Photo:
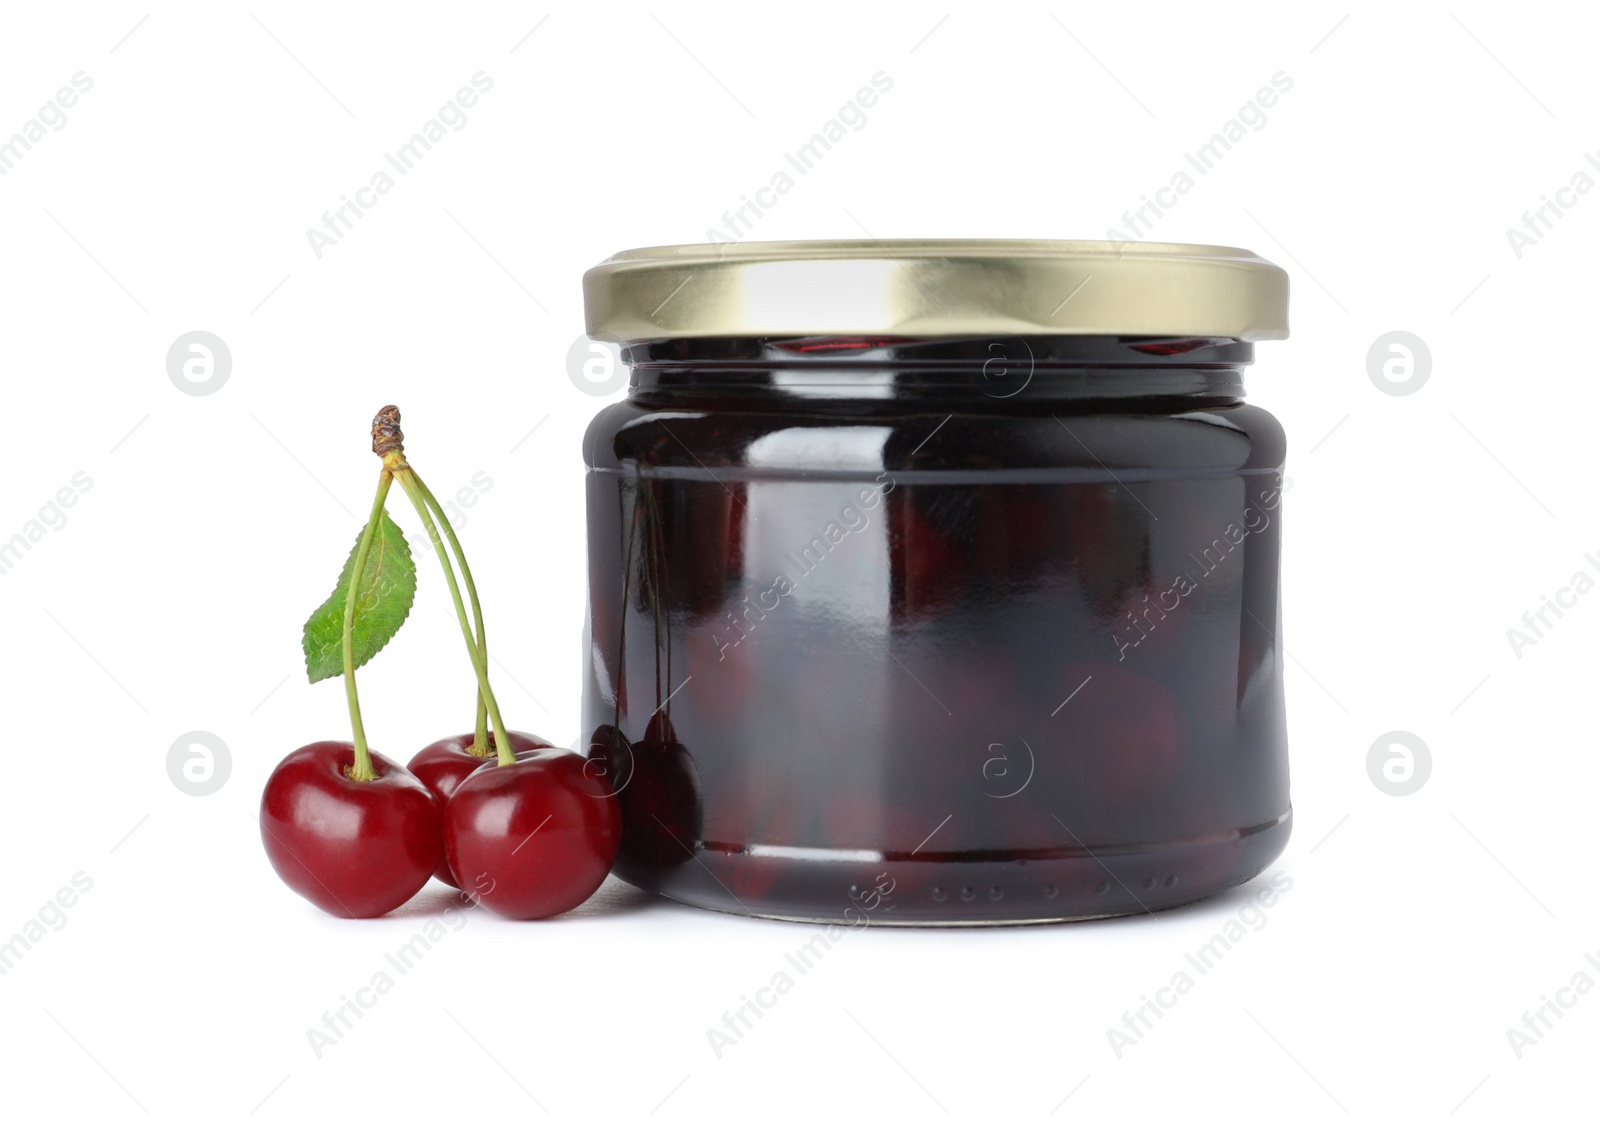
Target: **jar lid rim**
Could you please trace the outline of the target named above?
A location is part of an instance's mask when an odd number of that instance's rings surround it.
[[[667,338],[778,336],[871,333],[909,337],[946,337],[988,333],[1144,336],[1188,335],[1264,340],[1287,337],[1288,276],[1281,268],[1242,248],[1209,245],[1082,240],[938,239],[930,240],[832,240],[663,245],[620,251],[584,274],[587,333],[596,339],[627,343]]]

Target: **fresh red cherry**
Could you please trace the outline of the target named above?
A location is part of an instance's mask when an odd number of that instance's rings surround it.
[[[493,751],[481,757],[468,751],[475,739],[475,734],[469,733],[439,740],[425,747],[414,756],[407,765],[408,770],[424,783],[436,798],[442,811],[459,784],[471,773],[494,759]],[[552,747],[551,743],[533,734],[514,730],[507,733],[514,754]],[[442,853],[433,875],[453,887],[461,888]],[[493,746],[492,734],[489,743]]]
[[[275,871],[289,887],[331,915],[350,918],[378,917],[404,904],[422,888],[438,863],[441,850],[441,817],[439,805],[427,787],[404,767],[372,751],[371,760],[378,777],[369,781],[355,781],[345,771],[354,764],[354,745],[341,741],[319,741],[295,750],[276,767],[264,788],[260,816],[264,846]]]
[[[444,845],[450,868],[485,906],[509,918],[534,919],[554,916],[581,905],[600,885],[612,866],[621,834],[621,811],[609,785],[586,758],[567,749],[548,749],[520,755],[511,765],[488,762],[460,783],[445,808]]]

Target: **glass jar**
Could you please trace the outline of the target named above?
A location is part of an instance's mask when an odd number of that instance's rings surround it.
[[[1197,899],[1250,879],[1280,854],[1290,831],[1278,578],[1284,434],[1272,415],[1245,402],[1241,378],[1257,340],[1287,336],[1287,278],[1280,269],[1238,249],[1156,244],[946,241],[805,243],[656,248],[619,254],[585,275],[590,336],[621,343],[632,391],[597,415],[585,438],[589,569],[584,724],[622,802],[625,838],[615,872],[630,883],[692,905],[752,915],[856,924],[963,924],[1057,921],[1139,913]]]

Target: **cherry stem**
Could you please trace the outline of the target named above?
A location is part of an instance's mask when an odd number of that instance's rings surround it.
[[[480,634],[475,640],[473,624],[469,622],[457,580],[444,542],[429,510],[427,493],[405,457],[399,409],[390,404],[379,411],[372,423],[373,452],[382,458],[386,471],[399,481],[427,530],[447,580],[453,603],[478,683],[479,694],[492,724],[499,765],[505,767],[515,763],[515,755],[488,678],[486,648],[482,642],[480,613]],[[465,571],[465,560],[451,528],[451,541],[455,543]]]
[[[370,781],[377,778],[367,743],[359,705],[354,658],[354,624],[356,605],[370,547],[381,521],[387,496],[393,477],[387,465],[381,472],[371,513],[359,541],[346,594],[341,638],[343,667],[347,701],[351,719],[354,754],[354,761],[347,773],[354,781]]]
[[[482,662],[487,663],[486,631],[481,605],[473,577],[458,537],[445,511],[413,467],[409,473],[422,497],[437,518],[449,543],[461,573],[476,628],[476,649]],[[475,737],[468,753],[488,757],[492,748],[489,738],[486,704],[481,691],[476,698]]]
[[[500,765],[507,766],[515,762],[514,753],[489,682],[484,653],[479,650],[455,574],[443,540],[409,466],[392,470],[394,475],[410,498],[431,538],[450,589],[453,603],[479,686],[479,691],[492,724],[494,739]]]

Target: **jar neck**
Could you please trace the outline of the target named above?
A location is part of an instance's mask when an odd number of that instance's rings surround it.
[[[632,369],[632,396],[641,401],[674,401],[761,395],[763,409],[785,401],[949,399],[999,407],[1039,401],[1081,401],[1086,406],[1105,402],[1174,400],[1184,408],[1243,400],[1242,371],[1254,359],[1251,343],[1229,338],[1145,338],[1069,335],[943,339],[863,337],[757,338],[678,338],[631,344],[623,349],[623,359]]]

